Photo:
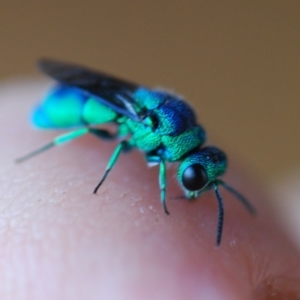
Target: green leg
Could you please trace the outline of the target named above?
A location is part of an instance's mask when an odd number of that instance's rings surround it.
[[[121,152],[124,148],[128,147],[128,142],[126,141],[121,141],[115,149],[111,157],[110,158],[108,163],[104,174],[101,180],[96,187],[94,191],[94,193],[95,195],[102,184],[105,180],[109,173],[111,171],[115,164]]]
[[[53,147],[61,145],[76,139],[88,133],[92,133],[93,134],[99,138],[106,139],[114,139],[116,136],[112,134],[105,130],[92,128],[84,127],[86,128],[82,128],[57,136],[54,140],[40,148],[20,158],[16,159],[16,163],[20,163],[45,151]]]
[[[54,140],[40,148],[16,160],[16,164],[24,161],[45,151],[51,148],[71,141],[88,133],[89,133],[89,129],[87,128],[83,128],[76,130],[56,137]]]
[[[161,159],[159,166],[159,181],[161,196],[161,202],[163,206],[164,210],[164,212],[168,215],[170,214],[167,208],[166,203],[166,189],[167,185],[166,174],[166,163],[162,160]]]
[[[170,214],[167,208],[166,201],[166,190],[167,186],[166,171],[166,163],[160,157],[156,156],[147,156],[147,160],[150,164],[151,162],[155,163],[159,163],[159,177],[160,195],[161,203],[162,203],[164,210],[164,212],[168,215]]]

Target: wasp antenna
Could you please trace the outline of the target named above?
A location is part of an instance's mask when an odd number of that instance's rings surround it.
[[[256,211],[255,209],[245,197],[235,189],[223,181],[222,180],[218,180],[218,185],[222,185],[222,186],[236,197],[246,208],[253,216],[256,215]]]
[[[216,245],[219,246],[221,242],[223,228],[224,216],[224,211],[223,200],[220,193],[219,194],[218,185],[215,183],[213,183],[213,188],[215,192],[217,198],[218,204],[218,217],[217,232],[216,241]]]

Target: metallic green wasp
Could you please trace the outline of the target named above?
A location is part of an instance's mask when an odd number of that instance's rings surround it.
[[[216,242],[218,246],[221,241],[224,215],[223,202],[217,186],[222,186],[235,195],[251,213],[256,213],[251,205],[242,195],[219,178],[226,171],[227,161],[225,153],[215,147],[210,146],[202,147],[206,139],[205,130],[197,123],[195,114],[191,107],[180,97],[164,91],[148,88],[79,66],[51,60],[46,59],[39,61],[39,69],[59,82],[46,96],[42,103],[35,109],[32,119],[35,126],[44,129],[61,129],[74,128],[70,132],[57,137],[48,144],[17,160],[17,162],[23,161],[52,147],[63,144],[90,133],[101,139],[120,140],[109,160],[103,176],[93,192],[96,193],[116,163],[122,151],[138,148],[145,154],[146,161],[150,164],[159,164],[160,199],[166,214],[169,214],[166,204],[166,191],[167,187],[166,174],[166,163],[180,162],[177,175],[178,181],[184,191],[187,198],[196,198],[206,191],[212,189],[215,193],[218,203],[218,221]],[[112,123],[116,124],[118,129],[116,133],[112,133],[108,130],[99,128],[100,124]]]

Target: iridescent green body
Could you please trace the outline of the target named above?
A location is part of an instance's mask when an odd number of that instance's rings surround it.
[[[202,145],[205,141],[205,133],[203,128],[196,124],[196,119],[191,108],[181,100],[164,92],[150,92],[142,88],[138,89],[134,95],[137,104],[135,109],[139,112],[139,107],[145,109],[160,120],[160,128],[154,131],[151,125],[151,120],[146,119],[142,122],[125,117],[92,97],[88,97],[84,95],[77,90],[66,86],[58,86],[49,92],[40,106],[38,106],[33,115],[33,124],[39,128],[48,129],[66,129],[74,127],[78,127],[87,126],[91,127],[109,123],[115,123],[118,127],[118,132],[115,138],[120,138],[124,136],[131,135],[128,141],[132,147],[135,147],[146,153],[153,152],[159,152],[161,157],[168,162],[178,161],[188,152]],[[172,97],[172,102],[176,101],[184,109],[184,113],[180,120],[184,117],[189,120],[189,126],[179,124],[175,129],[171,121],[178,119],[177,112],[174,108],[170,118],[170,107],[167,111],[162,109],[166,101],[166,97]]]
[[[223,186],[237,197],[252,214],[254,210],[250,204],[242,195],[218,178],[225,173],[227,166],[227,161],[225,153],[215,147],[203,147],[206,137],[203,127],[198,124],[193,109],[179,96],[163,91],[147,88],[78,66],[49,60],[44,60],[39,63],[41,69],[60,83],[48,93],[41,103],[34,111],[32,120],[35,126],[42,129],[72,129],[72,131],[58,136],[51,143],[17,160],[20,162],[44,151],[54,146],[63,144],[90,133],[101,139],[120,139],[119,143],[112,154],[103,177],[95,189],[95,194],[114,166],[122,151],[137,148],[145,154],[146,161],[151,164],[159,164],[159,184],[161,192],[161,199],[165,212],[169,214],[166,204],[166,191],[167,187],[166,174],[166,163],[180,161],[177,177],[179,183],[183,189],[187,198],[194,198],[210,189],[214,190],[217,198],[219,207],[217,239],[217,244],[220,244],[223,225],[223,203],[218,188],[219,184]],[[115,124],[118,130],[114,133],[100,127],[104,124]]]

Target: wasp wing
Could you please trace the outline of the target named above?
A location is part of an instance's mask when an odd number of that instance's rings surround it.
[[[140,85],[112,77],[103,73],[94,71],[78,65],[71,64],[49,59],[43,59],[38,62],[39,69],[56,80],[62,83],[79,89],[84,93],[97,99],[104,104],[121,114],[135,120],[142,120],[135,108],[137,104],[133,96],[133,94]]]

